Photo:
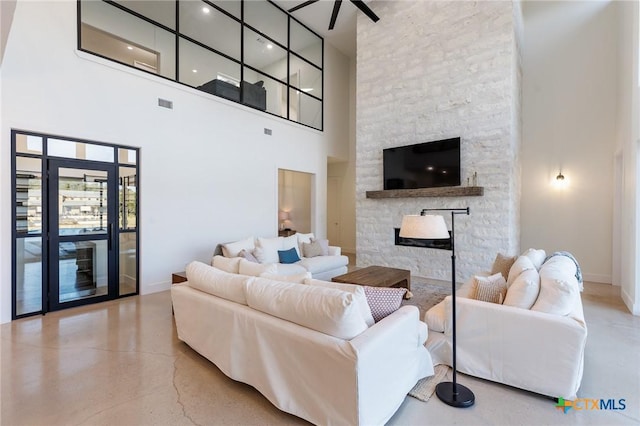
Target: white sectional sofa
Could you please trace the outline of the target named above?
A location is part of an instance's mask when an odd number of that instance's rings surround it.
[[[491,303],[473,299],[474,277],[457,292],[456,307],[457,368],[459,372],[557,398],[574,399],[581,383],[587,332],[580,295],[581,282],[576,279],[577,266],[570,258],[556,255],[540,265],[522,260],[520,256],[510,271],[507,281],[510,285],[506,291],[505,304]],[[430,330],[426,345],[436,364],[451,365],[452,297],[448,296],[424,315]]]
[[[259,262],[266,265],[275,264],[276,274],[281,275],[295,275],[309,272],[314,279],[327,280],[347,272],[348,258],[341,254],[341,248],[336,246],[327,246],[327,254],[311,257],[304,257],[304,244],[310,243],[314,237],[313,233],[304,234],[298,233],[288,237],[258,238],[250,237],[230,243],[218,244],[214,252],[214,256],[221,256],[229,258],[234,258],[243,250],[253,253],[259,251],[263,254],[257,256]],[[279,261],[277,250],[285,250],[295,248],[300,260],[294,263],[286,264]]]
[[[363,313],[360,297],[365,294],[360,286],[347,286],[349,291],[318,285],[296,284],[228,273],[199,262],[194,262],[187,267],[187,282],[172,286],[171,291],[178,337],[212,362],[229,377],[253,386],[278,408],[319,425],[382,425],[394,414],[419,379],[433,374],[432,360],[424,345],[427,335],[427,327],[419,318],[418,308],[405,305],[373,325],[368,325],[369,317]]]

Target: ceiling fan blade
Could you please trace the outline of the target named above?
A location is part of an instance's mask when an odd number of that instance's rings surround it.
[[[343,0],[335,0],[333,9],[330,21],[329,28],[327,29],[331,30],[334,28],[341,5],[342,1]]]
[[[293,7],[290,9],[288,9],[288,13],[291,13],[297,10],[312,4],[320,0],[308,0],[298,5]]]
[[[365,14],[374,22],[378,22],[379,18],[369,7],[364,4],[363,0],[351,0],[352,3]]]

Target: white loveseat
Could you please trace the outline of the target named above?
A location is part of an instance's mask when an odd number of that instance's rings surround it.
[[[309,272],[314,279],[326,280],[347,273],[348,257],[341,254],[341,248],[336,246],[328,246],[327,254],[313,257],[305,257],[303,248],[305,243],[310,243],[314,237],[313,233],[304,234],[298,233],[288,237],[258,238],[250,237],[234,242],[216,245],[214,256],[223,256],[229,258],[235,257],[243,250],[250,252],[259,249],[263,255],[258,257],[260,264],[275,264],[275,273],[279,275],[295,275]],[[287,264],[279,262],[278,250],[285,250],[295,248],[300,260],[294,263]]]
[[[522,263],[519,257],[509,273],[510,284],[505,301],[509,301],[515,291],[514,282],[525,283],[533,297],[528,303],[519,307],[487,302],[473,299],[473,278],[457,292],[456,307],[457,370],[463,373],[512,386],[555,398],[575,399],[582,379],[587,332],[580,295],[580,284],[576,278],[576,265],[569,257],[555,256],[533,270],[529,267],[521,271]],[[452,297],[448,296],[424,315],[430,330],[426,346],[437,364],[451,365]],[[527,308],[531,300],[535,301],[531,308]]]
[[[419,379],[433,374],[432,360],[424,345],[427,335],[427,326],[420,320],[417,307],[405,306],[369,327],[359,297],[365,293],[359,285],[347,291],[315,285],[297,284],[228,273],[195,261],[187,267],[187,282],[172,286],[171,291],[178,337],[212,362],[229,377],[253,386],[278,408],[316,424],[327,425],[382,425],[394,414]]]

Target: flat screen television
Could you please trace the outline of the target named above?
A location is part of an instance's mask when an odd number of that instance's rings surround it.
[[[399,147],[383,149],[383,164],[384,190],[399,189],[410,189],[455,186],[460,186],[461,182],[460,171],[460,137],[422,143]]]

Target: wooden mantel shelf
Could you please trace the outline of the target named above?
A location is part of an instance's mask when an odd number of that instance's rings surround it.
[[[409,189],[386,190],[374,191],[366,191],[366,198],[376,199],[385,198],[405,198],[428,197],[449,197],[472,196],[482,196],[484,193],[484,187],[472,186],[458,186],[454,187],[443,187],[431,188]]]

